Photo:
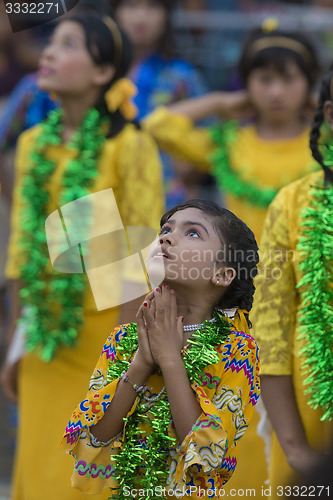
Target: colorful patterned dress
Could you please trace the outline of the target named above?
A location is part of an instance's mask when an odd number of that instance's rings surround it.
[[[237,463],[237,445],[246,430],[260,393],[258,348],[253,338],[248,334],[231,330],[223,344],[215,346],[219,356],[219,363],[205,367],[201,383],[192,382],[191,386],[201,407],[202,413],[182,443],[176,441],[176,446],[170,449],[167,467],[169,473],[166,488],[176,494],[178,490],[187,493],[185,498],[200,499],[200,490],[216,490],[214,498],[220,498],[223,494],[222,487],[231,478]],[[85,492],[96,494],[106,488],[117,488],[116,473],[112,458],[122,448],[122,434],[118,435],[111,443],[105,446],[97,445],[92,442],[89,428],[102,418],[115,393],[119,379],[107,383],[107,372],[109,364],[117,357],[121,357],[117,350],[118,343],[127,333],[127,325],[122,325],[114,330],[104,345],[100,358],[93,373],[88,394],[75,409],[66,428],[62,445],[76,459],[71,485]],[[159,394],[164,385],[162,374],[153,373],[146,382],[149,398]],[[177,438],[174,427],[171,422],[168,429],[169,436]],[[134,411],[138,402],[137,398],[128,415]]]
[[[254,182],[262,188],[272,187],[277,189],[311,172],[315,165],[309,146],[309,129],[305,128],[303,132],[295,138],[280,140],[264,140],[258,136],[254,125],[238,127],[227,151],[221,151],[229,156],[230,168],[244,182]],[[161,107],[146,118],[142,123],[156,140],[159,147],[178,157],[186,160],[206,171],[212,171],[211,156],[217,152],[217,145],[213,140],[209,129],[197,126],[186,116],[171,113],[166,107]],[[271,437],[270,426],[260,398],[247,434],[240,444],[239,455],[239,465],[228,487],[236,490],[256,489],[256,496],[261,496],[262,488],[268,480],[269,450]],[[259,207],[236,195],[224,192],[225,206],[250,227],[259,241],[267,210],[266,208]],[[251,311],[251,319],[255,315]],[[223,189],[223,183],[219,186]]]

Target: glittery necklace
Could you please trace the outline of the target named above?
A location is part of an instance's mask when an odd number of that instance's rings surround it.
[[[125,485],[131,489],[139,487],[147,492],[146,500],[155,500],[159,499],[156,487],[165,484],[168,476],[168,465],[169,449],[176,444],[176,440],[169,435],[169,427],[172,420],[168,399],[164,387],[158,395],[149,400],[149,396],[142,398],[146,403],[140,399],[134,411],[126,420],[122,448],[118,455],[111,455],[110,460],[115,463],[118,479],[117,495],[113,490],[112,500],[126,500],[123,493]],[[228,320],[220,313],[216,312],[212,321],[205,321],[201,328],[197,329],[188,341],[189,347],[183,360],[189,380],[203,386],[204,368],[209,365],[216,364],[219,360],[219,354],[216,347],[224,342],[230,333],[231,326]],[[138,339],[136,323],[127,326],[127,333],[118,344],[117,349],[119,355],[109,364],[107,382],[118,379],[123,371],[127,371],[133,354],[138,349]],[[139,441],[139,436],[144,436],[144,447]],[[144,474],[137,473],[144,464]],[[142,430],[142,425],[149,427],[149,431]]]

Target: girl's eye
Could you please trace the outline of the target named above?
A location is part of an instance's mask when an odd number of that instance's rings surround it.
[[[159,234],[161,235],[170,233],[171,231],[172,230],[168,227],[162,227]]]
[[[188,231],[188,233],[187,234],[192,237],[200,237],[200,233],[199,235],[198,231],[191,229],[193,230]]]
[[[76,45],[74,41],[68,40],[63,43],[65,44],[63,44],[65,48],[69,48],[71,49],[76,47]]]

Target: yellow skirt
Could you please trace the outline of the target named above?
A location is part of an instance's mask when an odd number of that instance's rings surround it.
[[[87,499],[87,495],[71,487],[71,477],[75,460],[60,449],[60,442],[69,418],[78,401],[83,399],[88,389],[90,375],[93,371],[107,337],[118,322],[118,308],[103,311],[86,313],[84,326],[79,333],[77,346],[73,348],[64,348],[60,350],[54,360],[46,364],[34,354],[29,353],[21,361],[19,385],[19,423],[16,455],[15,461],[12,500],[80,500]],[[100,500],[110,498],[110,490],[105,490],[103,494],[93,497]]]
[[[330,450],[333,445],[333,421],[321,421],[322,412],[311,408],[308,403],[308,397],[304,393],[303,375],[301,368],[301,359],[295,356],[294,359],[293,380],[297,404],[309,444],[318,451],[322,452]],[[292,468],[288,465],[286,457],[279,443],[275,434],[273,434],[271,457],[270,478],[271,494],[271,498],[278,500],[281,496],[281,492],[288,491],[283,488],[288,485],[292,486],[295,484],[301,485],[301,479]]]

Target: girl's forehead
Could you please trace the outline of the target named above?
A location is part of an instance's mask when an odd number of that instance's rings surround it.
[[[60,24],[55,28],[54,33],[54,34],[61,35],[66,35],[70,34],[74,36],[83,40],[84,42],[85,38],[84,30],[83,28],[78,22],[69,20],[67,20],[60,22]]]
[[[179,223],[186,222],[194,222],[192,223],[198,222],[205,226],[209,232],[210,229],[215,232],[213,220],[213,216],[210,215],[202,211],[201,209],[192,207],[188,207],[178,211],[171,215],[168,220],[171,220]]]

